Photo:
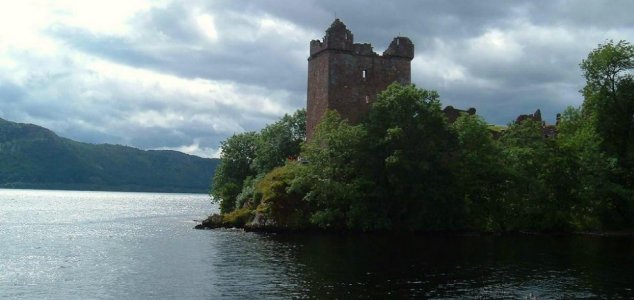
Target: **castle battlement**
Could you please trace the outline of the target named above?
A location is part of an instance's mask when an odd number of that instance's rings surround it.
[[[410,59],[410,60],[414,58],[414,46],[410,39],[406,37],[395,37],[392,41],[386,50],[383,54],[383,56],[399,57],[403,58]]]
[[[414,46],[409,38],[399,36],[394,38],[386,50],[380,55],[373,51],[372,45],[368,43],[354,43],[354,36],[342,21],[336,18],[328,29],[322,40],[311,40],[310,45],[310,55],[308,59],[307,123],[307,137],[310,139],[316,126],[326,111],[330,109],[335,110],[344,118],[353,123],[359,122],[366,116],[370,106],[376,99],[378,94],[394,82],[408,85],[411,81],[411,61],[414,57]]]
[[[328,50],[349,51],[357,55],[380,56],[373,49],[371,43],[354,43],[354,36],[339,19],[336,19],[327,30],[325,35],[322,40],[312,40],[310,43],[310,55],[309,59],[323,51]],[[409,38],[400,36],[394,38],[388,48],[383,52],[383,56],[398,57],[413,59],[414,55],[414,46]]]

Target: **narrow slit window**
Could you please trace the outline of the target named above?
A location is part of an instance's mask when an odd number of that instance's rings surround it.
[[[396,45],[399,45],[400,43],[400,39],[397,38],[396,41]]]
[[[370,100],[369,101],[369,96],[366,95],[365,98],[365,103],[368,104],[369,104]]]
[[[367,76],[367,70],[363,70],[362,73],[362,77],[364,80]]]

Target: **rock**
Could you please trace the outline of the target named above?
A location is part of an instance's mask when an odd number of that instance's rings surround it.
[[[255,216],[252,221],[245,225],[245,230],[250,231],[263,231],[274,230],[278,227],[276,223],[273,219],[267,218],[265,214],[261,212],[256,212]]]
[[[223,218],[223,216],[219,214],[213,214],[206,219],[201,222],[201,224],[195,226],[194,228],[197,229],[212,229],[217,228],[224,227]]]

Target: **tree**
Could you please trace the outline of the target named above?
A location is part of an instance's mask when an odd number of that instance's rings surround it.
[[[598,133],[602,137],[604,150],[618,158],[620,166],[624,168],[629,175],[627,179],[628,183],[632,184],[632,161],[634,148],[634,78],[630,72],[634,67],[634,46],[624,41],[616,43],[610,40],[591,52],[586,59],[580,64],[587,82],[583,90],[584,98],[583,113],[591,118]]]
[[[618,214],[605,220],[623,220],[619,223],[634,223],[634,193],[630,187],[634,186],[634,78],[632,74],[634,67],[634,46],[624,41],[616,43],[609,41],[591,52],[581,65],[586,81],[586,85],[583,90],[584,99],[583,108],[583,114],[592,125],[601,139],[601,148],[607,155],[616,158],[617,166],[610,175],[611,180],[618,188],[611,189],[609,204],[615,208],[610,211]]]
[[[265,127],[260,132],[257,140],[256,155],[253,161],[253,168],[259,174],[264,174],[276,167],[284,165],[287,159],[297,157],[299,154],[306,135],[306,111],[302,109],[297,111],[292,115],[285,115],[278,121]]]
[[[263,214],[264,218],[275,226],[280,229],[302,229],[308,227],[308,220],[310,216],[309,203],[310,202],[303,200],[308,188],[303,183],[301,178],[305,171],[306,167],[300,163],[295,161],[286,163],[284,166],[275,168],[266,174],[257,184],[256,188],[258,193],[262,195],[261,203],[257,206],[257,211]]]
[[[627,42],[622,40],[615,44],[611,39],[604,44],[599,44],[598,48],[589,53],[588,57],[582,61],[580,65],[587,83],[583,93],[587,97],[602,90],[615,96],[617,89],[618,83],[624,79],[631,78],[631,74],[625,73],[634,67],[634,46]]]
[[[258,204],[260,196],[257,192],[256,185],[267,173],[276,167],[283,166],[288,158],[298,157],[305,135],[305,110],[297,110],[293,115],[285,115],[278,121],[267,126],[258,133],[254,132],[248,132],[234,135],[221,143],[221,160],[213,179],[211,194],[213,201],[220,203],[221,212],[226,213],[240,207],[246,203],[254,206]]]
[[[584,116],[579,108],[569,107],[562,113],[560,121],[557,127],[558,135],[556,140],[559,147],[565,150],[577,163],[578,168],[575,173],[576,186],[573,191],[575,202],[571,209],[573,226],[577,229],[600,229],[603,223],[609,223],[616,219],[610,195],[614,195],[616,190],[620,189],[618,185],[611,181],[611,176],[614,172],[616,167],[616,160],[601,150],[602,139],[589,119]]]
[[[366,139],[365,128],[361,125],[351,125],[334,111],[328,111],[318,125],[311,141],[305,145],[302,155],[308,162],[304,180],[310,185],[310,191],[305,198],[312,203],[314,210],[311,219],[312,223],[322,228],[376,229],[385,225],[378,225],[383,220],[369,213],[374,212],[380,212],[380,210],[369,209],[366,205],[368,200],[367,193],[367,184],[361,166],[367,162],[364,152]]]
[[[394,227],[411,230],[428,229],[445,229],[459,227],[462,220],[463,206],[455,201],[457,197],[451,192],[453,183],[451,167],[453,155],[456,149],[456,138],[449,130],[445,117],[440,108],[439,96],[436,92],[417,88],[413,85],[392,84],[386,90],[379,94],[377,101],[371,106],[365,126],[368,132],[368,143],[371,154],[365,165],[368,173],[376,182],[374,189],[379,198],[384,199],[384,209]]]
[[[485,121],[479,116],[465,114],[457,119],[450,127],[454,130],[458,140],[458,154],[456,160],[455,173],[457,186],[456,190],[464,199],[464,203],[469,213],[469,226],[478,230],[491,231],[503,230],[505,226],[505,205],[503,201],[503,191],[505,180],[507,175],[501,158],[502,150],[493,138],[492,133]]]
[[[567,230],[580,229],[578,225],[590,223],[578,219],[586,204],[579,201],[579,190],[584,188],[577,178],[582,167],[572,148],[562,146],[553,138],[544,137],[542,123],[529,119],[518,123],[511,124],[501,137],[500,141],[503,151],[502,156],[504,165],[508,174],[502,198],[509,216],[509,229],[516,230],[535,230],[539,231],[550,230]]]
[[[254,132],[247,132],[245,133],[235,134],[225,141],[221,143],[221,161],[214,174],[212,187],[210,194],[214,202],[220,203],[220,209],[222,213],[227,213],[233,211],[236,207],[236,198],[243,188],[243,183],[248,176],[255,176],[251,166],[256,155],[256,146],[258,134]]]

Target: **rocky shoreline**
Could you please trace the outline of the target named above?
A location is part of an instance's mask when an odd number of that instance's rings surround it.
[[[202,230],[225,229],[239,229],[248,232],[277,233],[297,233],[301,232],[330,233],[355,233],[352,231],[342,231],[314,228],[294,228],[279,226],[272,220],[267,219],[264,214],[258,212],[252,219],[250,218],[243,222],[237,221],[226,215],[214,214],[202,221],[196,220],[199,224],[194,227],[194,229]],[[431,235],[464,236],[506,236],[510,235],[533,236],[563,236],[578,235],[592,237],[611,237],[634,238],[634,229],[629,230],[611,231],[589,231],[567,232],[529,232],[525,231],[511,232],[479,232],[457,231],[434,231],[412,232],[399,232],[396,234],[416,234]],[[363,233],[372,233],[389,234],[389,232],[360,232]]]
[[[228,229],[235,228],[250,232],[288,232],[305,231],[305,228],[288,228],[280,226],[273,220],[268,218],[262,212],[256,212],[254,216],[251,210],[245,211],[239,210],[235,213],[220,215],[222,214],[212,214],[207,219],[200,221],[200,224],[196,225],[193,229]]]

